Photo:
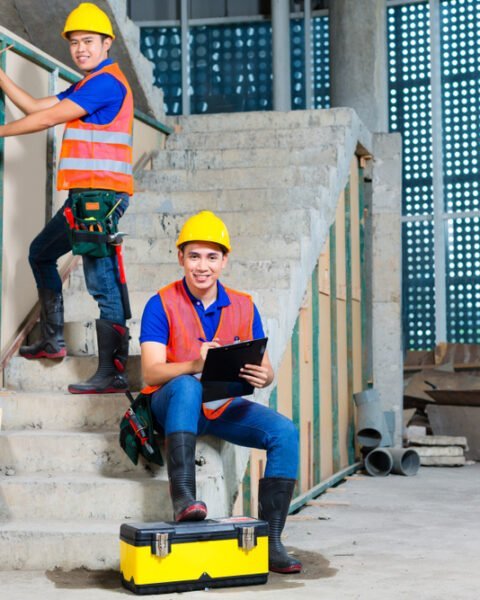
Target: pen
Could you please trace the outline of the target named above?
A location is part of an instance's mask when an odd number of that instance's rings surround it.
[[[205,338],[201,337],[199,337],[198,340],[199,341],[203,343],[205,343],[208,341]]]

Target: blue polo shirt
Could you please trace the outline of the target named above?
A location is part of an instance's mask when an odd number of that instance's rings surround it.
[[[167,345],[169,338],[169,326],[168,319],[158,293],[149,299],[146,305],[142,316],[140,338],[140,343],[147,342],[156,342]],[[184,277],[183,284],[189,298],[194,306],[202,324],[206,337],[207,342],[212,340],[219,325],[222,308],[231,304],[230,300],[222,284],[217,280],[217,299],[206,310],[201,301],[195,298],[190,292],[187,286]],[[253,338],[255,339],[264,337],[264,332],[259,312],[254,304],[253,333]]]
[[[109,73],[103,73],[86,82],[81,88],[75,91],[75,83],[66,90],[56,96],[60,100],[67,98],[75,103],[85,110],[88,114],[81,118],[81,121],[101,125],[105,125],[113,121],[120,109],[126,95],[126,90],[125,86]],[[110,59],[106,59],[91,71],[95,72],[114,62]]]

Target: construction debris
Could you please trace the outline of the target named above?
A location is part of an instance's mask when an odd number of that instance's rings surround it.
[[[461,466],[465,465],[466,461],[464,452],[468,447],[466,438],[462,436],[436,436],[432,435],[409,439],[408,444],[415,449],[420,457],[420,464],[423,466]]]
[[[425,442],[421,445],[414,445],[420,456],[422,465],[464,465],[466,460],[480,460],[480,344],[461,344],[439,343],[434,350],[408,352],[405,358],[404,379],[404,436],[410,445],[421,437]],[[458,441],[445,444],[438,441],[445,436]],[[459,439],[465,440],[465,444],[460,444]],[[432,450],[433,446],[439,448]]]

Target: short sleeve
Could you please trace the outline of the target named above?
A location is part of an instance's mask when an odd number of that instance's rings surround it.
[[[141,322],[140,343],[149,342],[157,342],[166,345],[168,344],[169,336],[169,326],[167,316],[159,296],[160,295],[156,294],[149,299],[144,309]]]
[[[76,90],[74,84],[67,89],[56,96],[60,101],[66,98],[74,102],[87,112],[87,117],[83,118],[88,122],[92,121],[101,124],[106,124],[112,121],[118,113],[121,107],[126,94],[126,88],[116,78],[109,73],[103,73],[86,81],[81,87]]]
[[[252,330],[253,328],[253,338],[256,339],[265,337],[264,331],[260,315],[256,305],[254,305],[254,312]]]

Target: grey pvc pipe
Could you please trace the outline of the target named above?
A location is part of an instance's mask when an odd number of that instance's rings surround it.
[[[418,472],[420,465],[420,456],[414,449],[408,448],[389,448],[388,451],[392,457],[393,462],[392,473],[407,476],[413,476]]]
[[[379,396],[375,389],[370,389],[354,394],[354,400],[357,407],[357,430],[356,435],[358,443],[363,447],[372,449],[382,445],[388,445],[391,443]]]
[[[393,465],[393,459],[388,449],[381,448],[377,448],[373,450],[366,456],[364,465],[366,470],[371,476],[380,477],[386,476],[391,472]]]

